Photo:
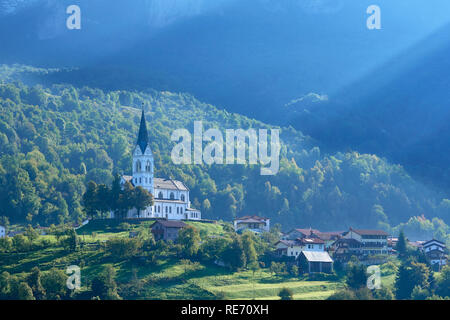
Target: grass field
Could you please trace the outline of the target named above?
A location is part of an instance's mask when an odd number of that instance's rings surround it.
[[[343,287],[343,283],[328,281],[311,281],[292,278],[286,278],[274,276],[265,270],[256,272],[246,271],[220,275],[205,276],[199,279],[192,279],[193,282],[200,287],[216,294],[221,293],[225,299],[279,299],[278,294],[282,288],[289,288],[294,294],[294,299],[310,299],[314,300],[327,298],[337,290]]]
[[[77,230],[80,240],[87,244],[75,252],[69,253],[62,248],[51,246],[41,250],[24,253],[18,253],[0,254],[0,273],[6,271],[12,274],[25,276],[34,266],[38,266],[41,271],[47,271],[53,268],[64,270],[70,265],[76,264],[82,268],[82,291],[87,292],[89,281],[107,264],[112,264],[116,272],[116,280],[119,286],[124,288],[121,293],[124,298],[135,299],[212,299],[218,297],[225,299],[279,299],[278,294],[282,288],[289,288],[293,293],[294,299],[318,300],[327,298],[338,290],[344,288],[344,280],[336,281],[310,281],[307,276],[296,278],[285,276],[276,276],[270,273],[268,269],[261,269],[255,272],[249,271],[233,272],[213,264],[206,265],[197,263],[194,267],[189,269],[176,256],[161,257],[155,263],[149,264],[138,259],[118,260],[102,249],[101,243],[113,237],[128,237],[130,231],[135,231],[142,227],[148,228],[154,221],[147,221],[125,225],[114,220],[101,220],[92,222]],[[219,236],[224,233],[223,225],[197,222],[187,222],[199,230],[201,234],[212,236]],[[392,287],[395,279],[395,274],[387,274],[382,277],[383,286]],[[46,240],[51,243],[56,242],[56,237],[49,235],[43,235],[38,241]],[[132,292],[131,288],[137,288],[138,294]]]

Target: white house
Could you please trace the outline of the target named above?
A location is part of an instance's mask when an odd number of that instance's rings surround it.
[[[438,264],[440,266],[447,265],[446,246],[443,242],[433,239],[428,241],[427,241],[422,244],[422,249],[432,265]]]
[[[270,231],[270,220],[269,218],[261,217],[254,215],[252,216],[245,216],[234,219],[234,228],[236,232],[242,232],[246,230],[247,230],[251,231],[255,233],[268,232]]]
[[[4,226],[0,226],[0,238],[2,238],[6,237],[6,228]]]
[[[294,240],[279,240],[275,245],[277,255],[282,256],[296,257],[300,254],[303,249],[303,245],[300,241]]]
[[[154,198],[154,205],[147,208],[139,212],[135,209],[130,210],[127,214],[127,218],[164,218],[170,220],[201,220],[201,213],[199,210],[192,208],[189,196],[189,188],[182,182],[174,179],[158,178],[154,177],[154,160],[150,146],[144,112],[142,109],[140,126],[138,136],[137,143],[133,153],[132,168],[132,176],[123,175],[121,181],[122,185],[129,181],[135,187],[140,186],[150,192]],[[115,213],[110,213],[112,219]]]
[[[323,240],[316,238],[301,238],[293,240],[282,240],[278,241],[275,245],[276,253],[281,256],[298,257],[302,251],[314,251],[321,252],[325,251],[325,243]]]
[[[343,239],[353,239],[361,244],[360,248],[360,252],[365,255],[389,254],[388,242],[387,239],[389,234],[381,230],[374,230],[354,229],[350,228],[349,230],[343,234]]]

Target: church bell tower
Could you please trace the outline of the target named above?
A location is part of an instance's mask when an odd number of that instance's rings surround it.
[[[144,112],[144,108],[142,108],[142,112],[140,126],[136,146],[134,150],[133,157],[133,182],[134,186],[140,186],[144,188],[153,194],[154,190],[153,185],[154,164],[154,160],[151,149],[149,144],[149,140],[145,117]]]

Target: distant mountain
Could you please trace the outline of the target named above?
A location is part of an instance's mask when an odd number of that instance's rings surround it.
[[[374,152],[388,157],[394,161],[402,163],[413,173],[422,177],[429,182],[444,186],[450,191],[450,111],[450,24],[418,44],[409,48],[387,63],[376,68],[370,73],[332,97],[320,106],[298,116],[292,123],[297,128],[316,138],[331,151],[349,147],[364,152]]]
[[[380,65],[408,46],[418,41],[448,21],[449,1],[436,0],[432,7],[422,0],[380,0],[376,2],[382,9],[382,30],[370,31],[366,28],[366,9],[374,1],[314,0],[214,0],[114,0],[41,0],[23,1],[13,11],[14,5],[9,5],[9,13],[0,20],[0,42],[9,44],[0,50],[0,62],[29,64],[37,66],[56,67],[68,66],[80,68],[70,79],[77,78],[80,85],[86,84],[107,89],[144,89],[150,87],[172,91],[193,93],[200,98],[230,111],[235,111],[267,121],[281,122],[286,118],[278,110],[289,101],[313,92],[331,95],[359,78],[374,67]],[[65,26],[65,8],[70,4],[79,4],[82,10],[82,30],[67,30]],[[3,3],[19,3],[3,0]]]

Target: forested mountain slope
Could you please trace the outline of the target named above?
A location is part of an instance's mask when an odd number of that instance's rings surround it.
[[[266,124],[238,115],[219,110],[186,94],[154,91],[138,92],[117,91],[107,92],[86,87],[77,89],[69,85],[55,85],[49,88],[27,87],[18,83],[3,83],[0,88],[0,216],[6,216],[15,222],[32,221],[43,225],[84,218],[80,201],[88,180],[110,183],[114,172],[131,173],[131,151],[134,145],[138,128],[141,103],[145,105],[151,143],[155,158],[156,176],[177,178],[185,181],[191,190],[193,206],[200,208],[206,218],[229,220],[240,214],[259,214],[272,218],[274,223],[280,222],[285,229],[294,226],[312,226],[325,229],[344,229],[350,226],[388,228],[408,220],[411,216],[442,217],[448,221],[450,204],[443,196],[427,190],[405,173],[401,166],[391,164],[375,155],[361,154],[349,152],[324,155],[310,138],[291,128],[281,128],[282,156],[279,174],[272,176],[261,176],[258,166],[236,165],[173,165],[170,155],[174,143],[169,140],[173,129],[186,128],[193,133],[193,121],[202,120],[205,128],[216,127],[221,130],[243,128],[270,128]]]

